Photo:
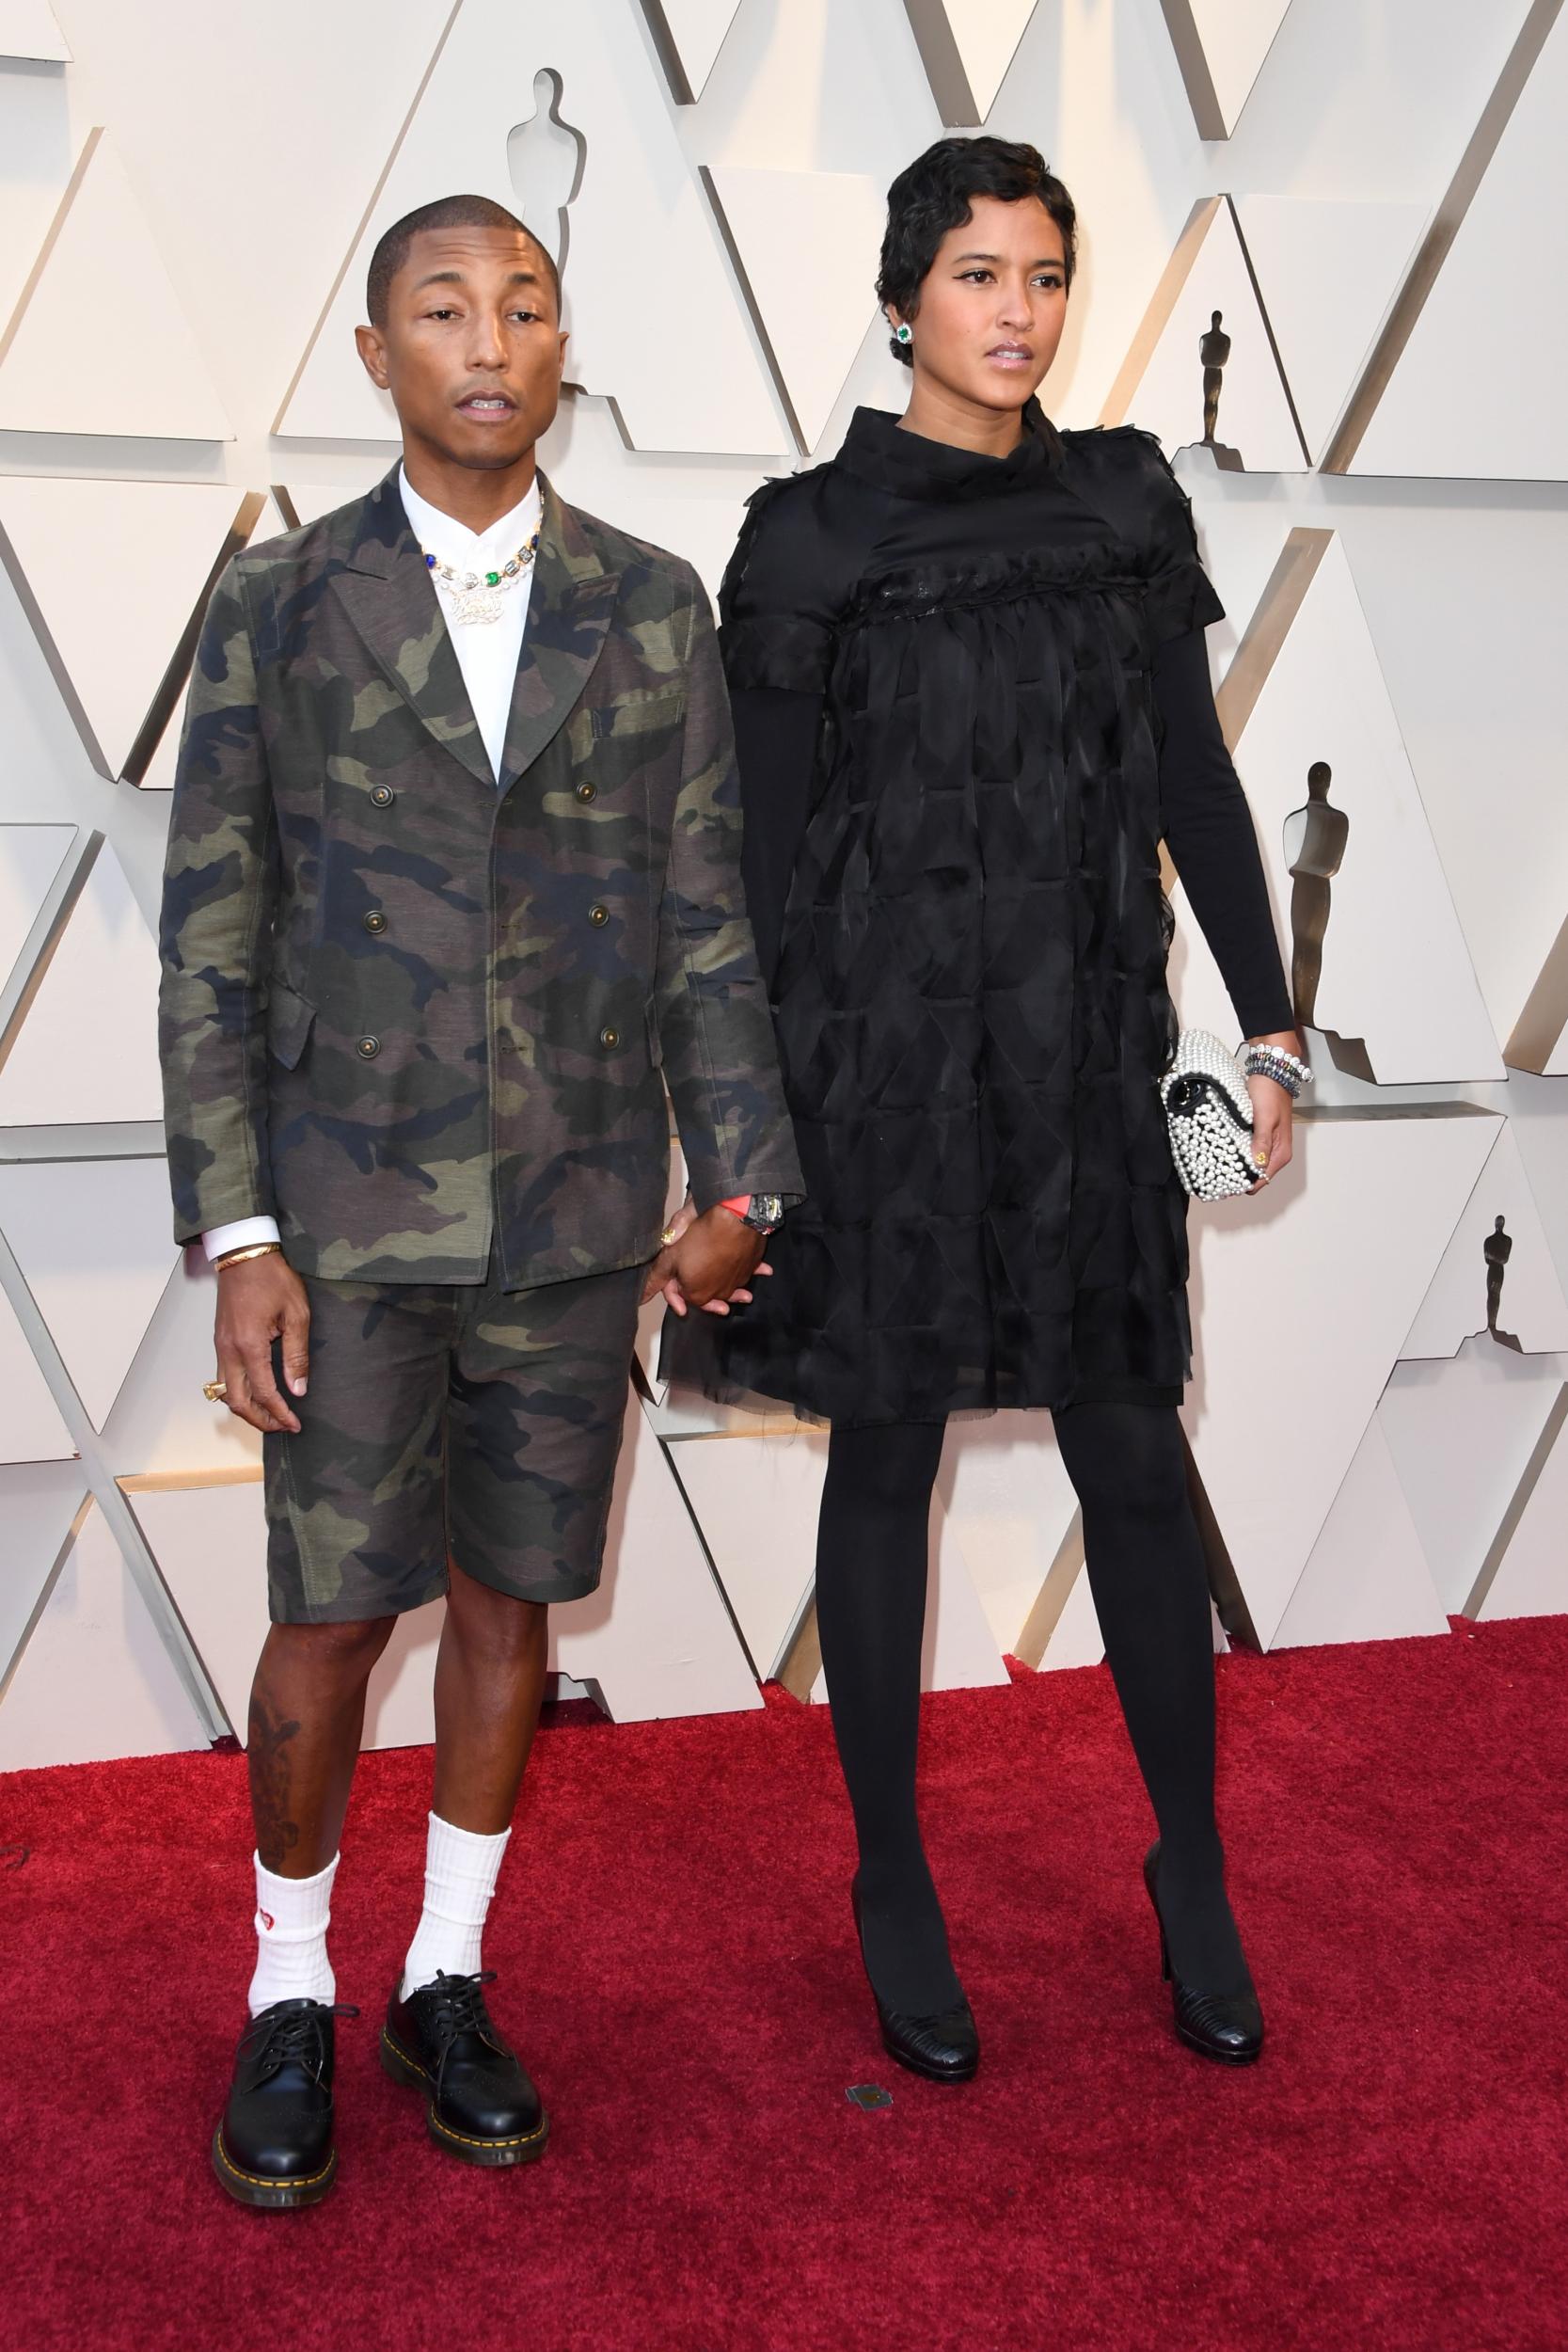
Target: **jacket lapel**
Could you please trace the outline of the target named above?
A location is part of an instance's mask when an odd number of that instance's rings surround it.
[[[540,534],[524,637],[506,732],[500,784],[503,793],[541,755],[579,700],[603,646],[621,584],[621,574],[608,570],[592,548],[575,516],[541,475],[542,509]]]
[[[366,499],[334,583],[356,628],[383,674],[403,694],[435,739],[451,752],[479,781],[493,788],[496,781],[435,589],[403,507],[396,467]]]

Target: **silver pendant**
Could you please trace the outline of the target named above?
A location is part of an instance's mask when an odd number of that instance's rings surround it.
[[[473,589],[454,589],[450,591],[451,617],[457,624],[466,626],[491,624],[498,621],[502,612],[502,594],[498,590],[483,585]]]

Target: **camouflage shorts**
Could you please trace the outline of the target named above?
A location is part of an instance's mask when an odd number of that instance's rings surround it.
[[[270,1615],[276,1623],[356,1621],[404,1613],[447,1591],[449,1556],[477,1581],[541,1603],[575,1599],[595,1589],[621,1438],[642,1271],[641,1266],[509,1294],[490,1286],[396,1285],[306,1279],[311,1311],[309,1380],[298,1435],[264,1438]]]

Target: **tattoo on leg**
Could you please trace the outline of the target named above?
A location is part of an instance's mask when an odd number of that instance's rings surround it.
[[[248,1772],[258,1852],[263,1867],[277,1872],[300,1837],[297,1824],[291,1815],[291,1742],[300,1730],[299,1720],[287,1718],[258,1685],[251,1696],[248,1727]]]

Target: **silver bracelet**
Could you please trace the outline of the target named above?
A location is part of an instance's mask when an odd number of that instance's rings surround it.
[[[1313,1073],[1305,1060],[1284,1049],[1263,1043],[1247,1043],[1240,1056],[1244,1075],[1263,1075],[1284,1088],[1294,1101],[1305,1087],[1312,1082]]]

